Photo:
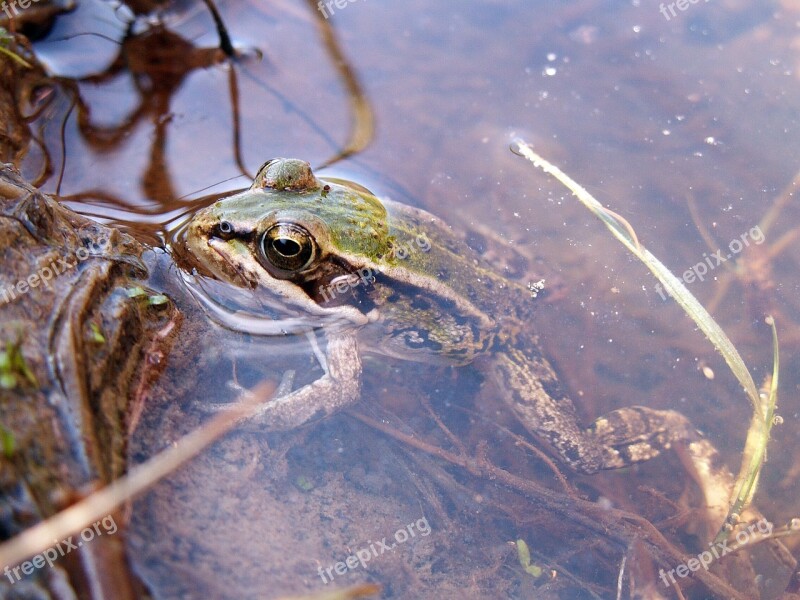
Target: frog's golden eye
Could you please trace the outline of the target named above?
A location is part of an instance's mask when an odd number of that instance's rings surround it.
[[[291,223],[280,223],[273,226],[264,233],[261,243],[261,252],[270,265],[281,271],[288,272],[298,271],[306,267],[314,258],[316,251],[316,245],[314,239],[306,229]]]

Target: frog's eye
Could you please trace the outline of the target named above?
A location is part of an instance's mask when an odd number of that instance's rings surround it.
[[[313,260],[316,249],[315,241],[307,230],[297,225],[289,223],[278,224],[268,229],[262,237],[261,248],[264,258],[276,269],[286,272],[293,272],[301,270]]]

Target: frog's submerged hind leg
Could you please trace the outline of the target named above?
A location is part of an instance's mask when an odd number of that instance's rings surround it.
[[[532,434],[549,442],[564,462],[576,471],[591,474],[603,469],[619,468],[656,457],[664,450],[674,447],[688,474],[697,484],[703,495],[706,518],[706,538],[710,541],[725,519],[734,479],[714,445],[693,428],[689,420],[679,412],[636,406],[618,409],[601,416],[585,430],[579,426],[574,405],[566,395],[552,368],[539,352],[535,338],[507,336],[493,355],[492,370],[499,383],[506,391],[506,397],[517,417]],[[791,554],[778,540],[768,540],[774,562],[790,576],[797,565]],[[763,518],[752,504],[741,515],[744,521],[754,522]]]
[[[566,395],[552,368],[533,343],[523,344],[517,338],[517,346],[496,355],[493,372],[507,392],[507,397],[518,419],[534,435],[547,441],[565,463],[578,472],[592,474],[604,469],[617,469],[653,458],[674,445],[688,473],[702,489],[709,520],[713,527],[721,525],[727,510],[727,505],[734,479],[712,444],[698,433],[684,415],[675,411],[636,406],[618,409],[601,416],[587,430],[580,427],[573,402]]]
[[[676,443],[688,445],[702,439],[685,416],[675,411],[659,410],[637,406],[615,410],[597,419],[589,428],[584,430],[578,423],[575,407],[564,391],[551,367],[533,342],[527,343],[517,337],[514,346],[496,354],[494,369],[496,377],[507,392],[507,397],[516,415],[531,433],[546,440],[569,466],[579,472],[590,474],[605,469],[616,469],[653,458]]]

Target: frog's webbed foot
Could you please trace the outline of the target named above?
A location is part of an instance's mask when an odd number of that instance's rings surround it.
[[[602,469],[616,469],[649,460],[674,446],[688,473],[701,488],[710,520],[716,526],[721,525],[727,510],[728,502],[733,485],[733,477],[715,447],[694,428],[688,418],[675,410],[660,410],[639,406],[633,406],[614,410],[598,418],[585,432],[602,451]]]
[[[658,410],[646,407],[633,406],[614,410],[600,417],[588,428],[587,433],[602,450],[602,462],[601,469],[613,469],[652,459],[676,443],[688,444],[699,440],[700,436],[685,416],[673,410]]]
[[[701,489],[710,521],[716,526],[721,525],[727,511],[728,501],[733,485],[733,477],[714,446],[695,429],[687,417],[675,410],[660,410],[639,406],[632,406],[611,411],[600,417],[586,430],[586,434],[602,453],[601,469],[616,469],[649,460],[674,446],[687,472],[695,481]]]
[[[241,422],[246,429],[258,431],[289,430],[298,427],[315,418],[327,416],[336,412],[358,400],[360,396],[361,364],[356,336],[352,333],[327,333],[327,346],[325,350],[326,372],[322,377],[290,394],[286,388],[290,388],[294,372],[288,382],[285,375],[278,390],[285,395],[280,395],[261,406],[253,416]]]

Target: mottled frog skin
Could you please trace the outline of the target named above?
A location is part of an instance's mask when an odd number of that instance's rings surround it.
[[[455,365],[475,364],[496,379],[510,408],[531,433],[547,442],[564,462],[577,471],[591,473],[649,459],[676,441],[692,442],[698,436],[682,414],[643,407],[620,408],[600,418],[585,430],[579,425],[574,406],[540,349],[530,326],[535,302],[529,290],[500,276],[439,218],[419,209],[377,198],[361,187],[336,180],[318,180],[307,163],[296,159],[275,159],[263,165],[250,189],[217,202],[193,216],[186,233],[187,245],[198,261],[218,278],[259,294],[265,304],[289,318],[305,318],[310,326],[321,328],[327,340],[323,363],[325,375],[313,383],[265,404],[253,423],[267,430],[291,429],[314,418],[332,413],[360,399],[361,355],[367,352],[409,360]]]

